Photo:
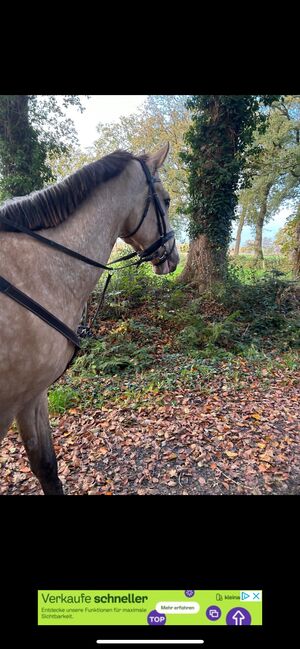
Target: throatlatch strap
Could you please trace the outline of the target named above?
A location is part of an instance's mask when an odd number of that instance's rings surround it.
[[[76,333],[51,313],[27,295],[15,287],[3,277],[0,275],[0,292],[1,292],[7,295],[12,299],[33,313],[69,340],[75,347],[80,348],[80,340]]]

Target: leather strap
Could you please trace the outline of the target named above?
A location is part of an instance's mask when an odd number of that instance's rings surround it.
[[[0,291],[33,313],[68,339],[75,347],[80,348],[80,339],[71,329],[46,309],[36,302],[26,294],[18,289],[2,276],[0,276]]]
[[[85,263],[93,266],[107,270],[114,270],[109,267],[89,258],[58,243],[41,235],[37,234],[37,232],[29,229],[22,225],[13,223],[5,217],[0,213],[0,221],[13,228],[20,231],[37,240],[41,243],[48,246],[60,251]]]

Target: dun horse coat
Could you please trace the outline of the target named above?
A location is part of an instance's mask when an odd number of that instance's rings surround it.
[[[0,208],[0,212],[11,221],[12,227],[0,225],[0,274],[75,331],[79,325],[85,303],[103,271],[41,244],[27,235],[14,231],[13,223],[18,223],[82,254],[106,264],[118,236],[131,244],[136,251],[144,250],[160,237],[153,202],[149,206],[147,216],[135,234],[129,238],[125,234],[133,232],[138,224],[147,199],[148,187],[141,165],[130,153],[118,151],[84,167],[56,185],[15,200],[9,201]],[[64,493],[59,479],[48,414],[47,389],[64,371],[74,352],[73,344],[35,315],[10,299],[7,295],[0,293],[0,440],[4,437],[12,423],[16,420],[32,468],[46,495],[59,495]],[[159,181],[157,172],[166,158],[169,148],[167,144],[155,154],[141,156],[153,176]],[[170,255],[160,266],[154,266],[155,272],[164,274],[175,270],[179,260],[178,252],[171,240],[164,245]],[[157,182],[155,190],[165,213],[165,223],[169,230],[168,212],[169,196],[161,182]]]

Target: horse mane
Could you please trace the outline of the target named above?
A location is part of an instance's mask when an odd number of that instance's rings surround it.
[[[92,163],[85,165],[79,170],[57,183],[38,191],[33,192],[25,196],[7,200],[0,208],[0,215],[11,221],[12,226],[0,222],[0,230],[15,231],[14,224],[22,225],[32,230],[55,227],[67,219],[97,186],[121,174],[130,160],[134,159],[133,154],[126,151],[118,150]]]

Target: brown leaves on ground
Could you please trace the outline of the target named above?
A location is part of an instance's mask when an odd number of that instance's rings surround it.
[[[300,492],[299,429],[299,389],[296,381],[284,376],[284,371],[271,376],[267,387],[249,374],[246,382],[233,388],[222,382],[222,376],[216,376],[210,383],[210,395],[204,394],[200,389],[165,392],[163,406],[151,401],[137,409],[107,402],[105,406],[97,410],[74,408],[54,421],[54,443],[59,465],[59,472],[67,494],[116,495],[180,494],[185,495],[210,494],[292,494]],[[25,452],[16,432],[11,430],[1,447],[1,494],[41,494],[40,486],[30,471]]]

